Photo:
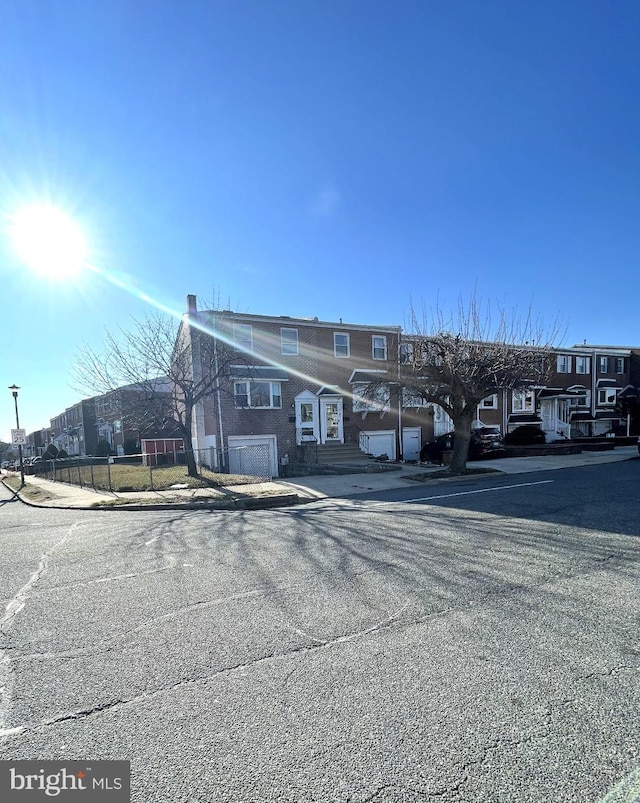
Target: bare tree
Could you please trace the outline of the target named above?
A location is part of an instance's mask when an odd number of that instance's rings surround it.
[[[137,394],[137,404],[129,407],[129,415],[136,418],[137,428],[163,427],[170,422],[184,442],[189,475],[195,476],[197,471],[193,450],[192,429],[195,406],[206,397],[214,393],[219,385],[219,380],[228,363],[227,347],[212,337],[198,321],[196,316],[186,316],[177,327],[174,318],[155,312],[141,320],[134,320],[131,330],[119,329],[115,334],[107,331],[103,351],[97,352],[85,345],[80,351],[73,368],[74,387],[86,393],[99,394],[120,392],[124,386],[132,386]]]
[[[522,318],[499,307],[494,323],[489,305],[483,304],[474,296],[468,304],[459,303],[457,314],[447,317],[439,309],[429,317],[423,309],[421,319],[411,308],[409,333],[404,336],[398,378],[401,391],[441,407],[452,419],[455,434],[451,473],[464,473],[473,423],[478,405],[487,397],[504,390],[516,390],[544,383],[550,371],[550,351],[559,328],[556,320],[550,332],[532,318],[530,311]]]

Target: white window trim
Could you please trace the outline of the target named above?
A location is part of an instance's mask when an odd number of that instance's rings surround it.
[[[532,390],[514,390],[512,393],[511,408],[512,406],[512,413],[520,413],[535,412],[535,392]],[[516,397],[522,399],[522,406],[516,409],[515,402]],[[530,403],[526,404],[529,396]]]
[[[232,331],[233,343],[236,350],[243,352],[253,352],[253,328],[251,324],[239,323],[233,323]],[[238,337],[238,332],[241,330],[248,333],[249,337],[247,338],[242,338]],[[244,345],[247,341],[249,344],[248,348]]]
[[[238,380],[234,382],[234,405],[236,409],[249,409],[253,410],[268,409],[282,409],[282,387],[280,381],[264,380],[250,380]],[[269,384],[269,393],[270,405],[251,406],[251,384],[262,384],[264,383]],[[247,396],[248,405],[238,405],[237,402],[238,395]],[[237,393],[237,385],[244,385],[246,389],[246,393]],[[274,404],[274,397],[279,397],[280,401],[279,405]],[[274,386],[277,386],[278,392],[274,394]]]
[[[557,373],[561,373],[566,374],[571,373],[571,355],[557,355]],[[563,370],[561,367],[561,360],[565,361],[566,369]]]
[[[576,356],[575,360],[576,374],[586,375],[590,373],[590,357],[586,356]]]
[[[348,332],[333,332],[334,348],[334,357],[343,359],[350,358],[350,336]],[[338,337],[346,337],[346,346],[347,354],[338,354],[337,349],[338,345],[336,339]],[[341,345],[341,348],[345,347]]]
[[[285,356],[299,356],[299,346],[298,329],[289,327],[281,327],[280,331],[281,335],[281,354]],[[291,333],[295,333],[295,342],[292,340],[285,340],[284,332]],[[289,351],[285,350],[285,347],[294,347],[296,351]]]
[[[605,356],[600,356],[599,361],[599,373],[609,373],[609,358]]]
[[[380,335],[372,335],[372,358],[375,360],[387,360],[387,337]],[[383,348],[383,356],[376,356],[376,350],[380,350],[380,348]],[[376,340],[383,342],[383,346],[376,346]]]
[[[384,400],[373,399],[364,395],[363,391],[367,389],[367,383],[357,383],[352,387],[353,413],[376,412],[388,412],[390,409],[390,386],[386,384],[379,387],[374,392],[382,396],[384,393]]]
[[[624,374],[625,372],[625,361],[624,357],[617,357],[616,360],[616,374]]]
[[[597,392],[598,394],[598,399],[597,406],[614,406],[617,402],[617,396],[619,388],[610,388],[599,388]],[[608,401],[606,396],[613,394],[613,401]]]
[[[479,410],[498,410],[498,397],[497,392],[489,396],[485,397],[478,406]],[[485,404],[486,400],[490,400],[491,404]]]
[[[409,365],[413,363],[415,351],[415,344],[410,342],[401,342],[399,350],[399,354],[400,364],[405,365]]]

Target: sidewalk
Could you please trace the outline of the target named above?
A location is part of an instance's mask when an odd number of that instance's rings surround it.
[[[279,480],[280,484],[291,488],[306,498],[346,497],[368,492],[398,488],[416,487],[417,482],[409,478],[413,475],[437,472],[441,470],[440,466],[426,464],[416,465],[408,464],[401,467],[400,471],[375,474],[360,474],[329,476],[313,476]],[[494,470],[506,475],[561,469],[623,461],[638,457],[637,446],[620,446],[611,451],[601,452],[584,451],[579,454],[523,457],[476,461],[470,462],[467,466]],[[450,478],[443,478],[433,482],[450,482]]]
[[[405,464],[396,471],[298,477],[291,479],[214,489],[179,489],[167,491],[120,493],[99,492],[62,483],[55,483],[32,476],[25,476],[26,487],[39,489],[38,499],[29,499],[28,495],[20,493],[22,500],[36,506],[81,509],[97,509],[104,508],[136,510],[187,508],[256,509],[293,504],[297,502],[339,497],[343,498],[367,492],[400,488],[416,487],[417,483],[412,476],[440,471],[440,466]],[[579,454],[510,458],[474,462],[469,465],[494,470],[505,475],[554,470],[623,461],[638,457],[637,446],[623,446],[604,452],[585,451]],[[448,477],[433,482],[449,482]]]

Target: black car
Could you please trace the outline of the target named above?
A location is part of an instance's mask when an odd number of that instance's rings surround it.
[[[506,451],[500,433],[489,427],[472,430],[468,454],[468,460],[475,460],[485,458],[497,458],[506,456]],[[442,452],[453,449],[454,432],[450,432],[435,439],[425,444],[420,451],[420,461],[425,462],[432,462],[442,464]]]

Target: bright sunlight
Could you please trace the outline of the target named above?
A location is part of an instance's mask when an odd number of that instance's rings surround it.
[[[62,210],[54,206],[46,204],[38,204],[24,208],[13,217],[12,237],[18,256],[30,269],[42,276],[52,279],[60,280],[74,276],[80,271],[87,255],[86,243],[78,224]]]

